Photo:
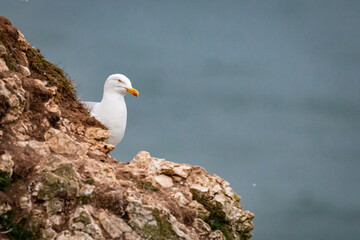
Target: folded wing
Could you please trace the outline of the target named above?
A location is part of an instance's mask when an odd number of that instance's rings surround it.
[[[96,105],[100,103],[99,102],[83,101],[81,101],[84,106],[90,111],[90,115],[93,116],[94,116],[93,110]]]

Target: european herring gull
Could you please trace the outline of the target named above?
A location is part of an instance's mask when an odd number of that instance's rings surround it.
[[[104,85],[103,97],[101,102],[94,102],[84,101],[83,103],[85,107],[89,109],[91,115],[97,119],[109,129],[110,135],[109,139],[107,139],[107,142],[115,146],[120,143],[123,138],[126,129],[127,113],[126,102],[125,104],[124,96],[128,93],[130,93],[137,97],[139,96],[138,91],[132,87],[131,81],[125,76],[121,74],[111,74],[107,79]]]

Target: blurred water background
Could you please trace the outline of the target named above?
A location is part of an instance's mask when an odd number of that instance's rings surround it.
[[[75,82],[79,97],[86,100],[100,101],[104,82],[109,74],[118,72],[127,75],[140,92],[140,98],[126,97],[128,108],[128,123],[125,139],[111,155],[122,161],[129,161],[139,150],[148,150],[153,156],[165,158],[170,161],[199,165],[229,181],[234,190],[242,196],[242,205],[256,214],[253,240],[290,239],[294,240],[313,239],[360,239],[360,1],[352,0],[284,0],[262,1],[254,0],[218,1],[91,1],[1,0],[0,15],[7,17],[22,31],[28,41],[40,49],[47,59],[61,66]]]

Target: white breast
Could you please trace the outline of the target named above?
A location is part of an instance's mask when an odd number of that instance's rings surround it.
[[[126,127],[127,115],[127,110],[125,102],[123,97],[111,102],[111,104],[106,102],[102,102],[96,105],[91,112],[93,116],[107,127],[108,127],[110,134],[110,138],[106,142],[115,146],[120,143],[123,138],[125,131]]]

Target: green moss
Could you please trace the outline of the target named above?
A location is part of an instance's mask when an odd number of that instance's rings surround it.
[[[147,181],[133,180],[138,188],[143,189],[149,191],[157,191],[161,190],[159,188],[152,185],[152,183]]]
[[[12,180],[11,177],[10,177],[8,172],[4,171],[0,171],[0,190],[2,190],[7,189],[10,185]]]
[[[35,239],[32,232],[25,228],[24,225],[26,222],[25,218],[24,220],[23,218],[21,221],[16,224],[13,228],[13,229],[9,234],[9,235],[12,239],[19,240],[30,240]]]
[[[14,215],[14,211],[12,210],[9,211],[1,215],[0,216],[0,224],[3,228],[8,229],[9,229],[12,223],[12,222]]]
[[[208,210],[210,213],[209,217],[203,219],[205,222],[209,224],[212,230],[212,231],[219,230],[223,233],[226,239],[227,240],[232,240],[233,238],[234,233],[231,228],[230,225],[229,221],[227,221],[225,213],[222,211],[222,207],[221,204],[212,202],[207,199],[207,195],[200,196],[194,192],[193,191],[193,195],[194,199],[204,206],[206,210]]]
[[[234,199],[239,203],[241,199],[241,197],[237,194],[235,192],[234,197]]]
[[[74,169],[72,164],[61,164],[54,172],[55,174],[61,177],[67,178],[70,179],[75,177],[76,171]]]
[[[2,228],[9,232],[5,233],[12,239],[17,240],[30,240],[35,239],[33,234],[26,226],[26,222],[27,222],[26,218],[19,219],[21,220],[17,222],[14,221],[15,215],[14,211],[11,210],[6,213],[0,216],[0,224]]]
[[[94,138],[95,141],[102,141],[102,142],[106,140],[106,138]]]
[[[206,219],[205,220],[206,223],[208,223],[213,231],[218,230],[220,230],[224,235],[226,239],[226,240],[230,240],[233,239],[233,232],[229,225],[229,223],[230,222],[226,221],[225,217],[222,212],[218,211],[210,211],[210,216]]]
[[[91,202],[91,195],[80,195],[78,198],[79,202],[83,204],[86,204]]]
[[[85,183],[90,184],[94,184],[94,179],[90,178],[87,178],[85,181]]]
[[[16,68],[16,63],[13,58],[12,58],[7,54],[3,56],[3,58],[6,64],[10,70],[14,71],[18,71],[17,66]]]
[[[39,190],[38,195],[38,199],[45,200],[50,199],[54,197],[59,194],[62,190],[64,185],[65,185],[61,178],[52,173],[47,173],[44,178],[43,182],[44,184]]]
[[[145,224],[144,228],[139,229],[141,235],[151,240],[168,240],[166,239],[178,240],[180,239],[177,235],[173,230],[171,226],[171,224],[168,220],[166,216],[161,216],[159,211],[158,209],[154,209],[152,213],[155,219],[156,223],[157,224]]]
[[[74,218],[73,222],[75,223],[80,222],[82,222],[85,226],[91,223],[91,219],[89,217],[86,212],[82,211],[84,212],[81,212],[79,217],[75,218]]]
[[[39,190],[38,199],[47,200],[57,196],[62,197],[76,197],[79,187],[79,182],[76,176],[76,173],[74,169],[72,164],[64,164],[60,166],[54,171],[46,173],[42,182],[43,184]]]

